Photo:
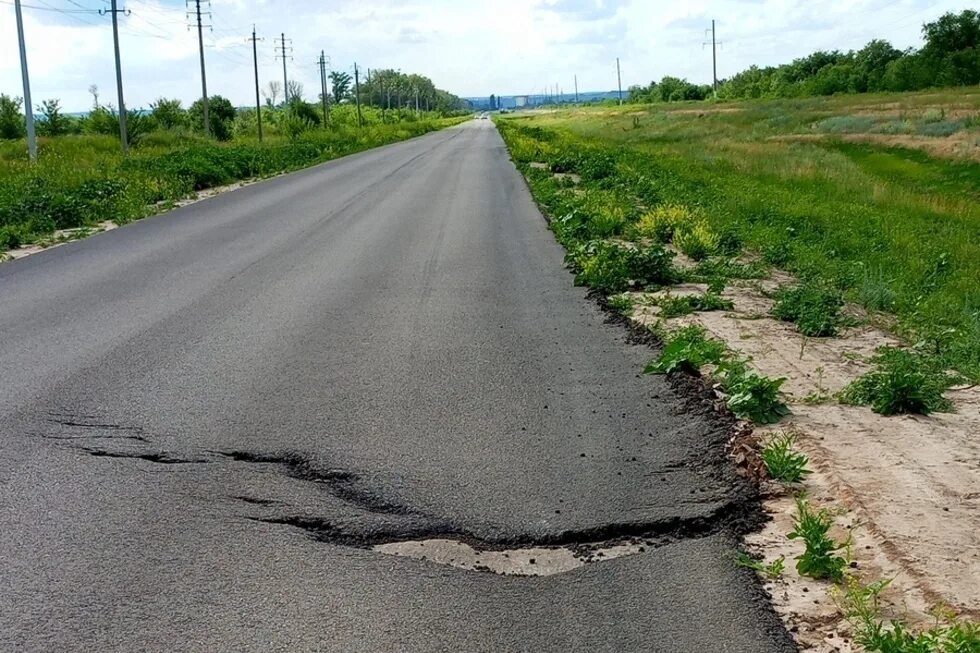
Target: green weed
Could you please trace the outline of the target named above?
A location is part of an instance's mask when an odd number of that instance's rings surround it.
[[[577,284],[587,286],[606,293],[620,293],[633,286],[666,285],[674,282],[678,277],[672,263],[673,254],[659,246],[637,248],[616,243],[601,241],[590,241],[581,244],[568,254],[566,258],[577,272],[575,280]]]
[[[704,223],[700,222],[692,225],[688,225],[675,231],[673,241],[679,250],[695,261],[701,261],[714,254],[719,250],[719,237]]]
[[[773,379],[752,371],[748,371],[740,364],[729,363],[722,366],[723,384],[728,395],[727,406],[737,417],[761,424],[771,424],[777,422],[791,411],[782,399],[780,389],[786,378]]]
[[[840,393],[839,398],[843,403],[853,405],[868,405],[876,412],[883,415],[906,414],[910,413],[927,415],[933,412],[944,412],[952,410],[952,403],[944,397],[945,391],[957,381],[957,377],[950,375],[936,358],[913,350],[884,347],[878,350],[872,361],[874,369],[855,380]]]
[[[806,467],[809,461],[806,455],[794,450],[795,438],[792,433],[783,433],[774,436],[765,444],[761,452],[761,456],[771,478],[775,480],[790,483],[800,483],[811,471]]]
[[[841,310],[844,304],[843,293],[825,282],[807,281],[791,287],[780,288],[776,293],[772,314],[778,319],[795,323],[801,334],[811,337],[822,337],[836,335],[842,322]]]
[[[700,219],[697,213],[684,206],[674,205],[664,205],[656,208],[642,216],[635,227],[640,236],[653,239],[662,243],[668,243],[672,241],[675,233],[678,229],[695,224]]]
[[[702,295],[668,295],[657,299],[656,303],[660,310],[660,317],[667,319],[699,312],[730,310],[734,307],[732,302],[715,293],[709,292]]]
[[[678,371],[696,372],[706,364],[720,364],[726,354],[726,345],[721,341],[708,337],[704,329],[696,324],[679,329],[665,338],[664,348],[659,357],[645,368],[644,373],[666,374]]]
[[[832,514],[827,509],[813,509],[805,497],[797,497],[794,518],[794,530],[786,536],[790,539],[801,539],[805,546],[804,552],[796,558],[796,568],[801,575],[819,579],[824,579],[840,582],[844,577],[844,571],[847,566],[847,559],[837,553],[848,548],[851,541],[837,542],[828,535],[833,524]]]
[[[630,296],[626,294],[621,294],[619,295],[615,295],[608,298],[608,306],[620,314],[628,317],[633,311],[634,302]]]
[[[753,558],[744,552],[739,552],[736,557],[736,565],[751,569],[763,575],[767,578],[774,580],[781,577],[785,569],[785,559],[783,555],[766,564]]]

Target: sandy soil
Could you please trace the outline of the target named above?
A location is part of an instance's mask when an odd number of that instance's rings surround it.
[[[853,563],[865,580],[895,578],[883,596],[886,613],[925,624],[928,610],[942,603],[969,617],[980,617],[980,437],[980,389],[973,387],[949,391],[957,411],[945,415],[883,417],[866,408],[842,406],[831,396],[869,368],[867,361],[877,346],[901,343],[874,325],[851,328],[834,338],[803,338],[791,325],[767,317],[772,304],[765,292],[790,278],[783,276],[761,282],[736,282],[722,294],[735,303],[733,311],[701,313],[667,320],[667,326],[697,323],[730,346],[752,357],[754,367],[766,375],[787,378],[784,388],[793,414],[777,425],[756,430],[763,439],[775,431],[791,430],[797,434],[797,447],[810,457],[813,472],[804,485],[816,504],[839,508],[838,539],[853,536]],[[805,651],[850,651],[850,629],[841,619],[828,584],[800,578],[793,567],[793,558],[800,553],[800,545],[785,538],[792,528],[793,498],[786,493],[770,496],[765,508],[774,517],[766,529],[748,538],[748,544],[768,561],[785,555],[788,568],[782,579],[768,583],[777,609],[786,619]],[[644,323],[656,322],[658,309],[648,301],[655,295],[703,293],[706,286],[691,284],[652,294],[634,293],[634,319]]]

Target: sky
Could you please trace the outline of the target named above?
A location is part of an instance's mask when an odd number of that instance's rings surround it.
[[[276,60],[275,40],[286,34],[288,76],[303,82],[308,100],[319,92],[318,56],[325,50],[331,69],[352,72],[355,61],[360,68],[390,68],[426,75],[439,87],[461,96],[538,94],[556,86],[572,94],[576,74],[581,91],[606,91],[616,89],[616,58],[620,57],[623,89],[671,74],[704,84],[711,81],[710,25],[716,19],[720,79],[753,65],[781,64],[819,49],[857,49],[873,38],[885,38],[901,49],[921,46],[921,24],[944,13],[968,8],[970,0],[474,0],[205,0],[205,54],[209,93],[227,96],[237,107],[255,103],[250,37],[253,23],[259,35],[259,77],[263,88],[270,79],[282,80],[282,59]],[[85,111],[94,103],[88,87],[98,85],[101,103],[117,103],[110,16],[97,12],[108,7],[108,0],[22,0],[33,104],[57,97],[65,111]],[[176,97],[188,104],[200,95],[201,85],[197,34],[182,3],[174,0],[117,0],[130,13],[120,15],[122,73],[127,107],[145,107],[159,97]],[[0,93],[23,96],[13,0],[0,0]]]

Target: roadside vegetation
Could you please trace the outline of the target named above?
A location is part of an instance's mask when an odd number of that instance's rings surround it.
[[[209,100],[211,134],[205,134],[201,101],[185,109],[178,100],[161,98],[146,111],[127,112],[131,144],[131,156],[123,157],[119,144],[117,112],[110,106],[96,104],[85,117],[65,116],[57,100],[43,100],[37,123],[39,135],[39,163],[32,165],[27,159],[21,99],[0,94],[0,251],[28,244],[51,242],[55,230],[78,229],[73,238],[109,219],[120,225],[156,212],[197,191],[251,178],[263,177],[297,169],[370,148],[419,135],[460,122],[464,114],[459,99],[433,87],[427,78],[380,70],[370,85],[362,88],[360,119],[351,98],[350,81],[339,72],[332,79],[333,93],[344,102],[330,105],[325,118],[321,104],[303,101],[301,85],[292,84],[290,102],[282,102],[282,85],[272,82],[265,91],[267,102],[262,112],[263,142],[258,141],[258,117],[255,109],[236,109],[228,100],[216,95]],[[421,88],[423,93],[418,110],[407,105],[408,89]],[[380,90],[383,83],[398,94],[391,98]]]

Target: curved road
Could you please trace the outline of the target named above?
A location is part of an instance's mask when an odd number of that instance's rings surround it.
[[[755,508],[718,452],[725,427],[662,379],[640,376],[651,350],[627,343],[624,328],[609,324],[562,267],[562,252],[553,240],[491,122],[477,121],[263,182],[0,267],[0,651],[670,651],[755,653],[794,650],[749,573],[731,564],[736,532]],[[550,546],[571,550],[631,542],[635,553],[548,576],[509,576],[377,552],[375,545],[436,538],[462,542],[484,551]]]

